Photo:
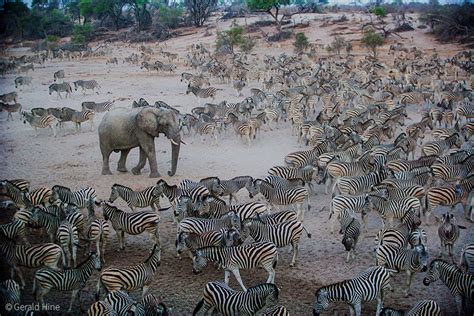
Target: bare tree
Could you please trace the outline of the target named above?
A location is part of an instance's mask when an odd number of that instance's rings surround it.
[[[193,24],[198,27],[202,26],[216,8],[217,0],[184,0],[184,4],[188,11],[193,21]]]

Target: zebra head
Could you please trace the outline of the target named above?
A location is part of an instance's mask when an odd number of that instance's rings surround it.
[[[253,198],[258,194],[260,193],[260,186],[262,182],[262,180],[260,179],[256,179],[252,181],[249,180],[246,184],[246,186],[245,186],[249,193],[249,198]]]
[[[383,316],[399,316],[404,314],[401,311],[393,309],[394,308],[383,308],[380,314],[378,315]]]
[[[119,193],[117,189],[117,186],[114,184],[111,188],[111,193],[108,200],[109,203],[113,203],[119,196]]]
[[[197,213],[201,217],[209,214],[210,207],[210,203],[214,202],[215,198],[214,197],[210,195],[206,195],[206,196],[199,197],[192,207],[193,213]]]
[[[180,196],[177,202],[174,214],[178,221],[180,221],[184,218],[192,215],[193,211],[193,203],[192,198],[186,195],[182,195],[184,196]]]
[[[441,261],[439,260],[433,260],[430,265],[428,272],[426,274],[424,280],[423,278],[423,283],[425,286],[429,286],[429,284],[436,281],[440,278],[440,274],[439,267]]]
[[[425,246],[422,244],[418,244],[420,245],[416,245],[413,250],[416,254],[416,259],[421,267],[421,271],[425,273],[428,269],[428,251],[427,253]]]
[[[313,315],[316,316],[320,315],[321,312],[329,307],[329,303],[328,292],[326,289],[322,288],[316,292],[316,298],[313,309]]]
[[[189,236],[189,233],[184,232],[180,232],[176,239],[175,244],[177,251],[178,254],[181,254],[182,252],[186,247],[186,240]]]
[[[223,244],[224,246],[229,247],[236,245],[240,245],[243,241],[241,237],[241,235],[238,230],[237,230],[233,228],[228,230],[227,230],[224,235]]]
[[[194,274],[198,274],[202,272],[202,271],[207,265],[207,261],[208,261],[206,257],[205,258],[201,249],[199,249],[192,253],[193,255],[193,272]]]

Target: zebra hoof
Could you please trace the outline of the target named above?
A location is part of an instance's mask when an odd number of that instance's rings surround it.
[[[288,266],[293,267],[294,267],[294,265],[296,264],[292,263]]]

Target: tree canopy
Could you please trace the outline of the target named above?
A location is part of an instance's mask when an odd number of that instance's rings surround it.
[[[254,11],[258,11],[265,12],[272,16],[275,20],[275,22],[279,23],[278,16],[280,8],[282,5],[286,5],[290,4],[291,0],[247,0],[247,5],[250,10]]]

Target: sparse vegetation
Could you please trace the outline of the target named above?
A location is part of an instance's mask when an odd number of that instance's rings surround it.
[[[271,16],[275,21],[276,24],[279,25],[281,21],[281,20],[278,19],[280,8],[282,5],[286,5],[290,4],[291,0],[247,0],[247,5],[250,10],[260,12],[265,12]]]
[[[168,7],[163,5],[159,7],[159,12],[158,14],[160,23],[169,28],[174,29],[180,26],[183,22],[183,12],[182,8],[178,7]]]
[[[363,37],[361,41],[368,49],[373,55],[374,58],[378,57],[377,56],[377,49],[378,47],[383,45],[384,43],[384,37],[380,34],[376,32],[373,28],[369,27],[364,30],[364,34]]]
[[[185,0],[184,5],[189,13],[194,25],[198,27],[203,26],[204,22],[208,19],[212,12],[216,10],[217,0]]]
[[[308,48],[309,44],[309,43],[308,39],[304,33],[301,32],[296,34],[294,45],[297,52],[302,52]]]
[[[233,52],[235,47],[239,46],[243,52],[248,53],[252,50],[255,45],[255,40],[251,39],[249,36],[245,37],[244,34],[244,28],[236,24],[233,24],[231,29],[220,32],[217,35],[216,46],[216,50],[217,50],[224,46],[229,48]]]
[[[91,24],[87,23],[89,24],[80,25],[76,25],[74,28],[74,33],[72,39],[73,42],[77,44],[83,44],[87,42],[91,39],[92,33],[92,28]]]
[[[337,55],[340,55],[342,49],[344,49],[347,45],[347,43],[344,38],[340,36],[336,36],[331,44],[331,47],[332,51],[335,51]]]

